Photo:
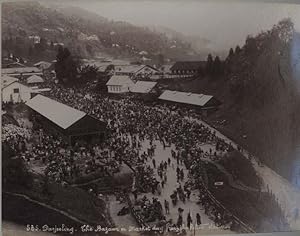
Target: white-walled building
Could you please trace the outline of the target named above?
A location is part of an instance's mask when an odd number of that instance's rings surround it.
[[[17,78],[6,75],[2,75],[1,78],[1,88],[3,88],[14,82],[18,81],[18,80]]]
[[[2,102],[8,103],[7,102],[19,103],[22,102],[26,102],[30,100],[36,92],[34,92],[31,88],[26,86],[22,84],[17,81],[14,82],[9,84],[1,88],[1,94]]]
[[[113,75],[110,80],[106,83],[107,88],[109,93],[125,93],[130,91],[130,87],[134,85],[134,83],[130,78],[129,76],[123,75]]]

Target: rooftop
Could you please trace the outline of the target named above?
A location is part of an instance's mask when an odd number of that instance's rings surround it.
[[[134,74],[141,70],[145,67],[148,67],[149,69],[156,70],[156,71],[158,70],[150,66],[146,65],[118,65],[120,66],[115,66],[115,72],[132,73]]]
[[[154,88],[157,83],[158,82],[142,81],[137,81],[130,89],[131,92],[136,93],[148,93]]]
[[[18,79],[7,75],[2,75],[1,78],[1,87],[2,89],[6,87],[12,83],[16,81],[18,81]]]
[[[35,75],[33,75],[27,78],[27,82],[28,84],[33,83],[43,83],[44,82],[43,78],[39,77],[41,76]]]
[[[26,105],[35,111],[54,123],[60,127],[64,129],[66,129],[78,121],[86,115],[87,114],[83,112],[66,105],[58,102],[42,95],[37,95],[34,97],[26,103]]]
[[[106,84],[107,85],[132,85],[133,83],[133,82],[130,78],[129,76],[123,75],[113,75],[110,79]]]
[[[172,70],[198,70],[205,67],[206,63],[206,61],[178,61],[169,69]]]
[[[200,94],[184,92],[174,91],[168,90],[166,90],[160,95],[159,99],[162,100],[175,102],[194,105],[200,106],[204,106],[207,102],[213,98],[213,96],[209,95]]]

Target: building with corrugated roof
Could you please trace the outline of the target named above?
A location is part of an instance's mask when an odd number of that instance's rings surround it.
[[[185,75],[191,75],[204,73],[206,64],[206,61],[177,61],[170,69],[170,70],[172,74]]]
[[[52,133],[59,135],[69,142],[70,144],[74,144],[76,141],[83,140],[90,141],[98,139],[103,139],[105,134],[106,128],[106,124],[103,122],[83,112],[49,98],[42,95],[38,95],[29,100],[26,104],[31,112],[33,119],[40,124],[47,130]]]
[[[160,72],[156,69],[155,68],[148,65],[121,65],[119,66],[115,66],[114,72],[115,70],[115,75],[126,75],[131,77],[136,76],[149,76]]]
[[[130,91],[130,87],[134,85],[134,83],[130,78],[129,76],[123,75],[113,75],[110,79],[106,84],[108,91],[108,93],[116,93],[114,94],[126,93]]]
[[[159,100],[161,100],[168,103],[180,105],[184,105],[186,107],[191,108],[195,108],[199,110],[216,110],[221,103],[221,102],[211,95],[199,94],[187,92],[173,91],[169,90],[165,90],[159,97]]]
[[[134,93],[145,94],[150,93],[154,89],[157,84],[157,82],[147,81],[137,81],[132,87],[131,85],[130,92]]]

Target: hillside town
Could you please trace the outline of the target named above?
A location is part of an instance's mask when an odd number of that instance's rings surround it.
[[[1,83],[2,117],[2,159],[4,204],[3,212],[4,220],[26,226],[28,231],[43,231],[42,225],[75,227],[77,234],[89,232],[94,233],[99,231],[130,235],[144,232],[171,235],[254,233],[300,230],[300,191],[297,185],[300,175],[294,174],[296,185],[276,173],[276,166],[266,153],[260,153],[260,147],[250,139],[252,134],[245,126],[242,110],[246,105],[258,107],[254,97],[253,104],[240,94],[254,91],[249,83],[261,83],[262,88],[264,81],[256,82],[249,55],[259,59],[274,52],[267,42],[272,40],[284,50],[292,38],[292,23],[285,19],[268,31],[246,39],[245,45],[230,49],[226,58],[222,59],[217,55],[208,54],[205,60],[166,57],[161,53],[154,56],[153,50],[139,49],[131,59],[115,57],[80,57],[66,43],[54,42],[38,34],[27,36],[35,50],[44,51],[27,57],[8,46],[9,42],[5,41],[5,52],[2,56]],[[78,33],[77,41],[98,42],[102,40],[97,34]],[[280,79],[273,84],[280,86],[286,78],[287,74],[279,73]],[[112,43],[113,50],[122,46],[121,41]],[[239,109],[242,118],[232,118]],[[47,58],[43,56],[50,49],[52,55]],[[260,97],[266,105],[270,98]],[[52,32],[50,28],[43,28],[43,32]],[[241,106],[234,109],[232,101]],[[273,95],[276,88],[267,90]],[[108,34],[113,37],[116,32],[112,31]],[[242,77],[243,81],[237,79],[237,74]],[[63,27],[55,30],[64,32]],[[222,87],[216,91],[215,85]]]

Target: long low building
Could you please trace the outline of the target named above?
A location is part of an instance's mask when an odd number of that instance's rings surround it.
[[[168,102],[183,104],[199,108],[202,110],[214,110],[222,103],[219,101],[211,95],[198,94],[194,93],[176,91],[166,90],[160,95],[159,99]]]
[[[37,95],[26,103],[27,107],[33,112],[32,114],[35,120],[41,124],[42,124],[44,128],[51,132],[61,136],[67,141],[71,144],[73,144],[77,141],[84,140],[88,142],[95,140],[103,139],[106,131],[106,125],[103,121],[98,120],[83,112],[66,105],[58,102],[42,95]]]

